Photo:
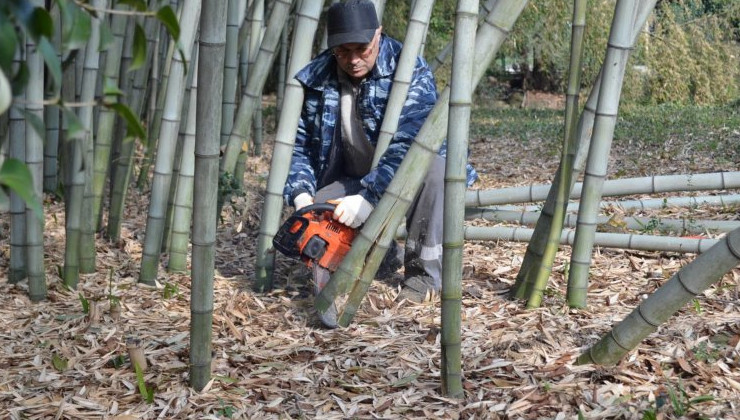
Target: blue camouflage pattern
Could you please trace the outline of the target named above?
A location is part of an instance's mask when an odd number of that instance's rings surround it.
[[[339,116],[340,96],[336,59],[327,49],[294,76],[304,86],[304,103],[298,126],[289,174],[284,190],[284,199],[291,206],[295,197],[302,192],[307,192],[313,197],[321,187],[335,179],[324,180],[327,174],[337,169],[331,159],[332,145]],[[361,179],[361,185],[366,188],[360,192],[374,207],[378,203],[427,117],[436,103],[438,96],[433,75],[424,58],[418,57],[408,94],[399,119],[398,128],[377,167]],[[403,44],[382,34],[376,65],[360,85],[358,97],[358,116],[362,120],[367,138],[375,147],[378,139],[383,118],[393,82],[393,78]],[[479,176],[468,162],[467,167],[467,186],[471,185]],[[439,155],[446,156],[446,142],[440,149]]]

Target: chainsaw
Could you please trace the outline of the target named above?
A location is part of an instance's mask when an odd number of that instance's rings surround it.
[[[333,219],[333,213],[336,205],[329,203],[321,203],[307,206],[297,211],[287,219],[276,233],[273,239],[273,244],[276,249],[288,257],[301,260],[312,270],[315,293],[318,294],[328,282],[332,274],[338,267],[350,248],[353,240],[356,235],[356,230]],[[319,312],[319,318],[328,327],[333,328],[337,326],[337,311],[334,304],[324,313]]]

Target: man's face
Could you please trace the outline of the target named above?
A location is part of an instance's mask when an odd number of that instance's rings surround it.
[[[367,76],[375,65],[379,52],[379,40],[382,27],[378,27],[372,40],[368,44],[354,43],[349,43],[340,45],[334,48],[333,52],[341,69],[349,76],[354,79],[358,80]]]

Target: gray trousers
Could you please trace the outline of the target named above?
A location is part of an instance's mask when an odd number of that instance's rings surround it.
[[[431,278],[436,290],[441,290],[443,225],[445,159],[437,155],[430,167],[417,196],[406,214],[406,227],[408,235],[406,240],[404,256],[405,278],[417,276],[427,276]],[[329,200],[356,194],[363,188],[358,178],[342,177],[318,190],[314,199],[316,203],[322,203]],[[393,258],[396,251],[392,247],[385,259]]]

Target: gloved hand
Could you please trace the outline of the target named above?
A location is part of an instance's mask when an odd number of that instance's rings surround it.
[[[298,211],[305,207],[313,204],[314,200],[312,196],[308,193],[303,192],[305,193],[301,193],[294,198],[293,203],[296,211]]]
[[[352,195],[341,198],[337,200],[339,203],[334,210],[333,217],[341,223],[353,228],[357,228],[365,222],[374,208],[362,195]]]

